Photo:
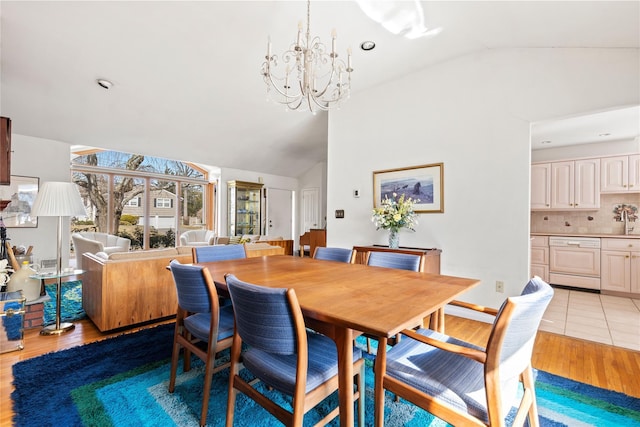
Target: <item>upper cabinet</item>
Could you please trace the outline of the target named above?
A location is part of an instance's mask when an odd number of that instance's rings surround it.
[[[601,159],[601,192],[606,193],[640,192],[640,155],[625,155],[623,156],[607,157]]]
[[[551,197],[551,163],[544,163],[542,164],[535,164],[531,165],[531,210],[550,209]]]
[[[585,160],[554,162],[548,164],[550,168],[550,207],[546,209],[562,210],[585,209],[598,209],[600,206],[600,159],[587,159]],[[536,190],[539,194],[540,190]]]

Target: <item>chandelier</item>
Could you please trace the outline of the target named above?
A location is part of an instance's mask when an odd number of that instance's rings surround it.
[[[346,64],[342,59],[338,59],[338,54],[336,50],[337,38],[335,28],[332,32],[331,51],[329,52],[318,36],[311,38],[310,33],[310,0],[307,0],[307,22],[306,33],[303,34],[302,21],[298,25],[297,41],[279,57],[271,54],[271,39],[268,39],[266,56],[261,71],[267,87],[267,96],[271,95],[276,102],[284,105],[289,110],[308,110],[315,114],[319,110],[326,111],[335,106],[339,105],[342,100],[348,98],[350,93],[352,67],[351,62],[351,49],[347,49],[347,59]],[[285,70],[282,75],[282,66]]]

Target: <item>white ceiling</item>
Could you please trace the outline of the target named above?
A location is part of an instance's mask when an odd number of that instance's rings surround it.
[[[67,1],[4,1],[0,2],[1,44],[0,113],[12,118],[14,133],[66,142],[192,161],[213,165],[295,177],[326,158],[327,114],[288,112],[266,100],[266,90],[259,71],[265,53],[267,36],[271,37],[274,54],[283,51],[294,39],[298,22],[306,17],[305,1]],[[488,49],[558,47],[640,48],[640,2],[474,1],[421,2],[428,25],[444,28],[436,37],[409,40],[388,33],[362,13],[356,3],[348,1],[314,1],[311,5],[311,32],[327,42],[332,28],[337,28],[339,53],[353,47],[353,98],[358,93],[416,70],[466,54]],[[586,142],[578,127],[568,131],[556,124],[547,123],[539,125],[540,138],[566,142]],[[367,53],[358,48],[363,40],[375,40],[377,49]],[[111,90],[101,89],[94,80],[105,77],[115,83]],[[614,120],[597,133],[617,132]],[[635,109],[635,132],[638,136],[638,115]]]

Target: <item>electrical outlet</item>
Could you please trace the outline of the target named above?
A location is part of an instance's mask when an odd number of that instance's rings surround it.
[[[502,281],[496,281],[496,292],[503,293],[504,293],[504,282]]]

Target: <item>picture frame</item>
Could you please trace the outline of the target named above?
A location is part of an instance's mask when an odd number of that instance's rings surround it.
[[[0,186],[0,200],[9,200],[11,201],[0,214],[2,220],[7,228],[36,228],[38,224],[38,218],[30,215],[32,207],[39,189],[39,178],[33,177],[11,175],[11,181],[10,185],[4,186]]]
[[[392,198],[394,193],[398,197],[404,194],[406,198],[420,199],[414,206],[414,213],[444,213],[444,163],[435,163],[423,165],[377,171],[373,171],[373,184],[374,208],[380,207],[385,197]]]

